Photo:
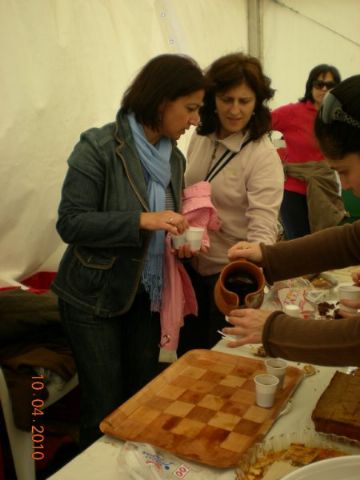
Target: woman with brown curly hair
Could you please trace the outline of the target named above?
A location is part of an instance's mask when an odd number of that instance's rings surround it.
[[[217,310],[213,300],[213,287],[222,268],[228,263],[227,250],[237,241],[243,240],[260,242],[271,244],[277,240],[277,220],[283,193],[283,173],[280,159],[268,136],[271,125],[271,115],[266,103],[272,98],[274,91],[270,86],[271,80],[263,73],[261,64],[257,58],[241,53],[232,53],[219,58],[212,63],[205,74],[210,86],[205,95],[204,103],[200,110],[201,122],[191,140],[188,151],[188,163],[185,174],[186,185],[190,186],[197,182],[204,180],[211,182],[212,200],[221,222],[221,228],[217,231],[209,231],[210,245],[208,250],[192,258],[189,270],[197,297],[199,309],[198,317],[189,316],[185,318],[185,324],[180,333],[180,342],[178,352],[181,354],[192,348],[211,348],[220,338],[217,330],[223,327],[225,323],[224,316]]]

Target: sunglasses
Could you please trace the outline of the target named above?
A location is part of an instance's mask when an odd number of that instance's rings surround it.
[[[335,121],[339,121],[345,123],[354,127],[360,128],[360,121],[348,114],[344,111],[340,102],[337,97],[330,92],[328,92],[325,97],[320,108],[319,113],[319,118],[326,124],[330,124]]]
[[[320,90],[321,88],[322,90],[325,87],[328,91],[336,86],[336,82],[332,81],[314,80],[316,81],[313,81],[313,87]]]

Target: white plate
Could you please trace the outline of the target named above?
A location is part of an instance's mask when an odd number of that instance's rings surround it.
[[[327,290],[327,291],[332,290],[338,285],[338,281],[335,277],[335,276],[329,273],[325,272],[321,272],[321,273],[317,275],[314,279],[310,281],[311,286],[316,289]],[[325,287],[320,286],[316,286],[316,280],[319,278],[326,280],[329,284],[329,286]]]
[[[360,455],[351,455],[349,456],[339,457],[323,460],[303,467],[283,477],[282,480],[359,480],[360,476]]]

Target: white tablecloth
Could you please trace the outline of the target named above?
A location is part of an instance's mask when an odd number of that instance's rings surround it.
[[[117,460],[122,442],[106,436],[104,436],[60,470],[49,478],[53,480],[118,480],[121,478],[117,466]],[[294,432],[305,426],[312,428],[311,413],[321,393],[325,389],[337,368],[328,367],[316,367],[316,374],[309,377],[305,377],[297,389],[292,398],[292,403],[290,411],[279,418],[274,424],[268,434],[271,436],[286,432]],[[214,347],[214,350],[232,354],[247,356],[253,356],[249,346],[233,349],[226,347],[226,341],[223,340]],[[234,471],[229,470],[222,475],[222,480],[234,480]],[[290,364],[301,368],[302,364],[290,362]]]
[[[122,477],[118,470],[117,462],[123,442],[114,439],[107,436],[103,436],[86,450],[48,479],[51,480],[118,480]],[[290,411],[278,418],[267,435],[274,436],[284,433],[295,432],[306,427],[313,429],[311,414],[319,397],[328,384],[336,370],[345,371],[347,369],[316,366],[316,374],[305,378],[299,385],[292,398]],[[214,350],[231,354],[253,357],[251,346],[247,346],[231,349],[226,346],[227,340],[222,340],[215,346]],[[350,272],[346,270],[330,273],[337,274],[339,282],[350,281]],[[221,480],[235,480],[234,470],[226,470],[221,476]],[[288,364],[302,368],[303,364],[292,362]],[[208,467],[202,467],[206,471]]]

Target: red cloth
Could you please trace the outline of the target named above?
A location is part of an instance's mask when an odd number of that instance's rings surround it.
[[[57,272],[39,272],[22,281],[23,284],[29,287],[32,292],[36,293],[40,293],[49,290],[50,285],[55,277]]]
[[[36,293],[43,293],[49,290],[50,285],[55,277],[57,272],[39,272],[21,281],[22,284],[28,287],[31,292]],[[8,287],[0,288],[1,291],[6,290],[10,290],[15,289],[20,287],[15,286],[13,287]]]

